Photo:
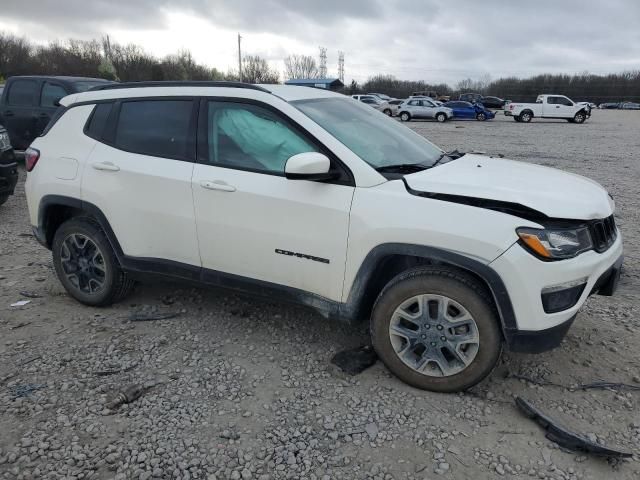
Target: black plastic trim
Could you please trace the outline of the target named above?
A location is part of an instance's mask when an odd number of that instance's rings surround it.
[[[342,312],[343,316],[350,318],[361,318],[363,314],[361,310],[363,299],[367,292],[367,286],[371,280],[376,268],[384,258],[393,255],[403,255],[424,258],[434,262],[443,263],[460,268],[478,276],[488,285],[498,309],[505,335],[508,341],[509,332],[517,328],[516,316],[506,286],[500,277],[491,267],[478,261],[457,253],[439,248],[412,244],[388,243],[379,245],[370,251],[361,265],[352,284],[347,302],[344,306]]]
[[[238,88],[255,90],[271,94],[269,90],[256,85],[238,82],[228,81],[142,81],[138,82],[132,82],[112,83],[93,87],[87,91],[113,90],[118,89],[134,88],[157,87],[208,87],[231,88]]]
[[[510,351],[522,353],[541,353],[555,348],[559,346],[577,316],[575,315],[563,323],[547,329],[535,331],[522,330],[512,331],[507,339],[507,346]]]

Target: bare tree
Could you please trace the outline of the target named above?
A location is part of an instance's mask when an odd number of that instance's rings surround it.
[[[266,60],[258,56],[250,55],[245,55],[242,60],[242,80],[247,83],[260,83],[271,84],[279,82],[279,75],[276,70],[272,70]],[[232,71],[230,75],[235,75]]]
[[[300,55],[293,54],[295,55],[290,55],[284,60],[286,77],[289,79],[305,79],[318,78],[318,69],[316,61],[312,56]]]

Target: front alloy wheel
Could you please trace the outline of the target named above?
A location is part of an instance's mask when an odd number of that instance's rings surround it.
[[[491,296],[486,286],[466,272],[445,266],[422,266],[407,271],[392,279],[376,300],[371,317],[371,329],[372,343],[377,353],[389,370],[403,381],[417,388],[441,392],[454,392],[464,390],[478,383],[490,373],[498,361],[502,347],[502,336],[498,315]]]
[[[389,327],[389,333],[394,350],[403,363],[413,370],[428,376],[442,377],[451,376],[464,370],[475,358],[478,351],[480,339],[477,324],[468,311],[461,305],[452,299],[443,295],[421,294],[410,298],[397,307],[393,314]]]
[[[447,118],[446,114],[442,113],[438,113],[436,116],[436,120],[440,123],[446,122]]]

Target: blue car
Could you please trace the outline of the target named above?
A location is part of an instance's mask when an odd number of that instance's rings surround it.
[[[480,103],[473,104],[465,101],[448,101],[443,106],[450,108],[453,110],[454,119],[475,119],[481,121],[492,119],[495,117],[495,113],[487,109]]]

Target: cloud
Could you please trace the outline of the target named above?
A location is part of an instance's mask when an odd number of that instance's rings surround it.
[[[520,2],[501,0],[437,2],[433,0],[184,0],[180,3],[167,0],[56,0],[4,0],[0,13],[0,24],[37,41],[68,37],[97,38],[109,32],[116,41],[135,41],[153,53],[164,54],[182,48],[191,49],[198,60],[223,69],[234,64],[236,32],[243,34],[243,47],[247,53],[259,53],[276,63],[288,53],[317,54],[319,44],[328,47],[329,71],[335,73],[338,49],[345,52],[346,77],[360,80],[377,73],[393,74],[402,78],[454,83],[463,78],[490,74],[494,78],[506,75],[526,76],[544,72],[583,72],[603,73],[636,67],[640,61],[640,29],[636,27],[640,12],[640,3],[635,0],[609,0],[605,2],[587,2],[583,0]]]

